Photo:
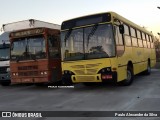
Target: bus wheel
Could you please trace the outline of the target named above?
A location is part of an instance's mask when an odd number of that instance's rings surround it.
[[[35,83],[35,85],[39,87],[44,86],[44,83]]]
[[[144,71],[145,75],[150,75],[151,71],[151,69],[150,62],[148,62],[147,67],[148,68]]]
[[[134,75],[133,74],[133,69],[129,67],[127,69],[127,78],[126,79],[122,81],[122,85],[127,86],[131,85],[132,84]]]
[[[8,86],[12,83],[10,82],[2,82],[1,85],[4,86]]]
[[[73,85],[72,81],[70,79],[66,79],[62,77],[62,85],[68,85],[66,86]]]
[[[92,86],[97,85],[95,83],[91,82],[83,82],[83,85],[86,86]]]

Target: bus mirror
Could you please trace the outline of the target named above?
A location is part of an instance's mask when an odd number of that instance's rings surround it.
[[[124,34],[124,26],[123,25],[119,25],[119,30],[121,34]]]

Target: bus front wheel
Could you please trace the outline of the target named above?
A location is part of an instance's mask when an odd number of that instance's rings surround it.
[[[12,83],[10,82],[2,82],[1,85],[4,86],[8,86]]]
[[[62,85],[69,85],[67,86],[72,85],[73,85],[72,80],[71,79],[67,79],[63,77],[62,76],[62,80],[60,81],[62,81]]]
[[[122,85],[124,86],[128,86],[132,84],[134,75],[133,74],[133,69],[131,67],[127,67],[127,74],[126,79],[121,82]]]

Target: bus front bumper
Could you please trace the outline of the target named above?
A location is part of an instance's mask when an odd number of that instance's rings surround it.
[[[72,74],[71,79],[73,83],[88,82],[105,82],[109,80],[116,81],[117,81],[117,72],[111,72],[113,73],[106,74],[102,74],[88,75],[73,75]]]
[[[99,74],[95,75],[72,75],[72,77],[71,78],[73,83],[84,82],[102,82],[101,75]]]
[[[5,73],[7,74],[0,74],[0,83],[6,82],[10,81],[10,73]]]
[[[34,77],[32,78],[12,78],[11,82],[14,83],[48,83],[49,82],[48,77]]]

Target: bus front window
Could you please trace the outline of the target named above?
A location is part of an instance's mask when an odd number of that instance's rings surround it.
[[[3,44],[1,45],[0,46],[0,61],[5,61],[10,59],[10,49],[9,44]]]
[[[85,47],[86,59],[91,59],[106,58],[115,56],[115,44],[113,36],[112,28],[111,24],[107,24],[103,25],[98,25],[96,29],[95,28],[94,26],[92,27],[85,28],[84,32],[85,36]],[[94,32],[91,31],[95,30],[94,31]]]
[[[33,60],[46,58],[46,54],[45,41],[43,37],[41,36],[39,36],[37,37],[22,38],[15,40],[15,41],[11,43],[11,60],[14,60],[12,61],[17,60],[17,61],[24,60]]]
[[[62,59],[67,61],[70,60],[83,60],[84,58],[83,43],[83,29],[74,29],[76,30],[72,30],[70,34],[66,40],[66,35],[68,35],[68,31],[62,32],[61,36],[62,38]]]
[[[67,39],[65,39],[68,32],[69,31],[66,31],[62,32],[61,36],[62,48],[62,60],[66,61],[69,60],[79,60],[92,59],[107,58],[115,56],[115,43],[112,30],[112,26],[111,24],[97,25],[98,24],[91,26],[78,29],[73,29],[70,34],[71,35],[67,36]]]

